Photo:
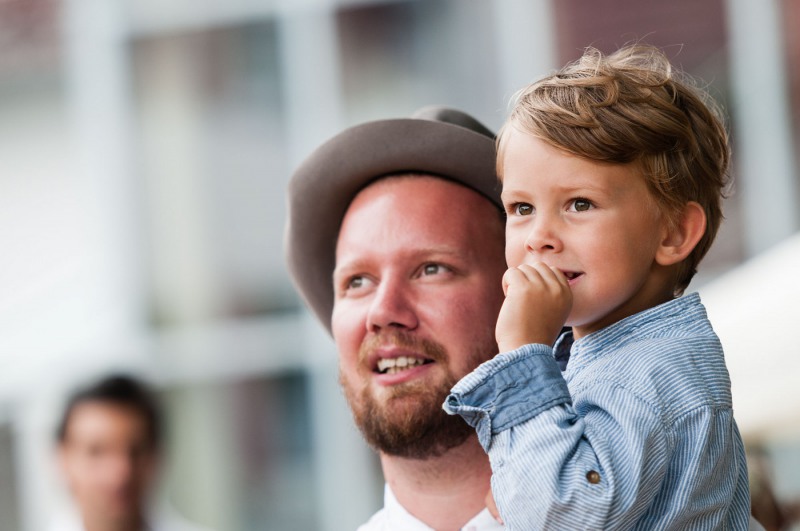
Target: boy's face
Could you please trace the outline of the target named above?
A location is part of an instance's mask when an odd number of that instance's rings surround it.
[[[506,257],[509,267],[542,262],[561,271],[567,276],[573,296],[573,305],[566,324],[572,326],[576,337],[581,337],[635,313],[669,300],[673,296],[669,272],[655,261],[656,252],[667,233],[667,225],[635,164],[606,164],[580,158],[559,150],[531,135],[511,128],[503,154],[503,184],[502,199],[508,215],[507,227]]]

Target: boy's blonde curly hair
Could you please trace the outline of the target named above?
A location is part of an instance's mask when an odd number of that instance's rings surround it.
[[[498,174],[502,179],[504,143],[510,126],[533,135],[566,152],[589,160],[612,163],[638,163],[652,194],[669,223],[676,223],[686,202],[695,201],[704,209],[707,220],[706,232],[693,251],[681,265],[674,292],[679,294],[683,292],[696,272],[697,266],[712,244],[722,219],[721,202],[727,191],[730,153],[727,133],[718,106],[706,93],[698,89],[689,77],[675,71],[666,56],[657,48],[638,44],[625,47],[607,57],[594,48],[588,48],[579,60],[521,90],[517,95],[512,113],[498,136]]]

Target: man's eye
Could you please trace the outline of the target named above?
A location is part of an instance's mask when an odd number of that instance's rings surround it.
[[[362,276],[354,276],[347,282],[346,289],[357,289],[363,287],[366,283],[366,279]]]
[[[577,212],[581,212],[590,210],[594,206],[588,199],[578,198],[573,200],[571,205],[571,209]]]
[[[335,279],[335,294],[337,298],[342,297],[348,297],[359,296],[368,293],[375,281],[369,275],[355,274],[350,276],[343,275],[341,279]]]
[[[434,275],[443,272],[445,268],[441,264],[431,263],[423,266],[422,275]]]
[[[518,203],[513,206],[513,214],[521,216],[527,216],[533,214],[533,208],[531,204],[525,203]]]

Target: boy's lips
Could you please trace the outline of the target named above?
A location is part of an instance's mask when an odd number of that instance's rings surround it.
[[[568,270],[547,262],[542,262],[549,267],[556,269],[564,275],[570,284],[574,281],[583,276],[584,272],[582,271]]]
[[[582,277],[584,273],[582,272],[571,271],[561,270],[561,271],[567,279],[569,284],[571,285],[575,282],[581,277]]]

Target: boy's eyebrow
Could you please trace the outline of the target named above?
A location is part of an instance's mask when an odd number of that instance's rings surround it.
[[[501,192],[501,201],[506,201],[510,199],[516,197],[527,196],[531,193],[523,188],[515,189],[510,189],[504,186]]]
[[[560,185],[556,187],[559,191],[566,192],[574,192],[588,190],[598,192],[609,192],[608,187],[597,183],[593,181],[589,181],[587,182],[583,182],[577,185]]]
[[[606,186],[589,179],[585,179],[578,184],[555,185],[554,187],[558,192],[563,193],[590,191],[596,193],[611,193],[612,191]],[[510,188],[504,187],[501,193],[501,200],[506,201],[518,197],[528,197],[532,195],[532,191],[523,187],[515,188]]]

